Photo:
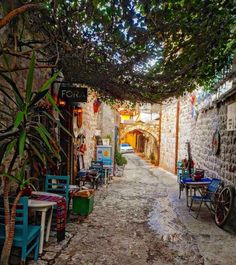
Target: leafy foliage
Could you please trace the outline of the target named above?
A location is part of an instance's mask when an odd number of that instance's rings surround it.
[[[48,44],[46,51],[49,58],[55,58],[55,49],[59,56],[58,65],[62,70],[67,81],[85,84],[93,88],[101,94],[103,100],[117,99],[121,101],[125,100],[134,101],[159,102],[169,97],[181,95],[185,91],[191,91],[200,85],[210,88],[218,81],[218,77],[224,76],[224,69],[231,66],[236,46],[236,9],[235,0],[210,0],[206,1],[190,0],[165,1],[155,0],[146,1],[142,0],[135,0],[131,1],[121,0],[112,1],[104,0],[63,1],[59,0],[52,1],[43,0],[44,10],[30,12],[24,17],[27,25],[27,18],[34,22],[30,27],[33,32],[40,32],[44,37],[44,42]],[[39,1],[21,1],[26,4]]]
[[[115,162],[118,166],[122,166],[127,164],[127,160],[120,152],[116,151],[115,154]]]
[[[56,78],[58,73],[54,74],[37,92],[33,91],[33,84],[35,65],[35,55],[33,54],[28,72],[25,89],[20,91],[13,79],[11,79],[7,74],[0,73],[0,75],[9,86],[4,86],[0,85],[0,95],[5,96],[5,101],[0,102],[0,113],[3,121],[8,119],[8,123],[2,124],[2,128],[0,131],[0,164],[4,163],[7,160],[13,161],[13,165],[18,158],[21,166],[13,173],[7,169],[3,176],[7,177],[17,183],[18,183],[21,189],[25,186],[27,186],[32,179],[25,179],[25,173],[27,166],[33,165],[35,161],[40,162],[37,164],[45,165],[46,161],[52,161],[52,156],[60,160],[60,148],[55,140],[55,135],[52,131],[48,131],[41,121],[43,117],[48,117],[51,121],[52,128],[56,121],[51,114],[39,109],[38,105],[43,99],[49,95],[49,87]],[[8,113],[12,115],[11,121],[8,118]]]

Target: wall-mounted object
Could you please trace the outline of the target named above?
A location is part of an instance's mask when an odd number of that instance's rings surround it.
[[[94,113],[97,113],[99,111],[99,107],[100,107],[102,102],[98,99],[95,99],[93,103],[93,109]]]
[[[233,103],[227,106],[227,129],[228,131],[232,131],[236,130],[236,102]]]
[[[61,84],[59,90],[59,98],[65,101],[70,105],[72,105],[77,102],[87,102],[87,100],[88,92],[87,87],[80,86],[72,83],[66,82],[61,82]]]
[[[220,133],[218,129],[214,132],[212,139],[212,151],[214,155],[215,155],[219,154],[220,148]]]
[[[82,127],[83,119],[83,111],[82,107],[76,107],[73,111],[75,116],[77,116],[77,124],[78,128],[81,128]]]
[[[66,105],[66,102],[63,100],[59,99],[58,101],[58,105],[62,107]]]

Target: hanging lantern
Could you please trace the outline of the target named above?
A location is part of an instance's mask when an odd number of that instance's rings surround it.
[[[74,109],[74,114],[77,115],[78,115],[83,112],[82,108],[80,107]]]
[[[66,102],[64,100],[60,99],[59,98],[58,104],[60,107],[64,107],[66,104]]]
[[[93,106],[94,113],[97,113],[99,111],[99,107],[100,107],[102,102],[97,98],[95,101],[94,99]]]
[[[77,117],[77,125],[79,129],[82,125],[83,121],[83,111],[82,107],[78,107],[73,110],[74,113]]]

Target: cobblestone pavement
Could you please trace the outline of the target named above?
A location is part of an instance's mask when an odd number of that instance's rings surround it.
[[[175,176],[165,171],[150,165],[133,154],[127,154],[129,164],[125,167],[124,177],[114,178],[112,183],[96,192],[94,212],[85,219],[72,216],[73,221],[67,225],[66,240],[58,244],[52,234],[43,254],[38,262],[28,262],[32,265],[46,264],[71,265],[171,265],[188,265],[192,264],[217,265],[230,265],[236,264],[236,237],[225,232],[217,227],[207,211],[203,211],[197,220],[192,217],[188,211],[184,196],[179,200],[177,196],[178,187]]]

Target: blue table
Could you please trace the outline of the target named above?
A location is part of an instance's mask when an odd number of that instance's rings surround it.
[[[184,186],[185,184],[186,192],[187,207],[189,207],[189,196],[191,199],[192,195],[192,190],[194,189],[195,193],[197,189],[203,188],[207,186],[211,183],[211,179],[209,178],[202,178],[202,179],[198,181],[194,181],[193,179],[189,178],[190,179],[185,179],[181,180],[181,182]]]

